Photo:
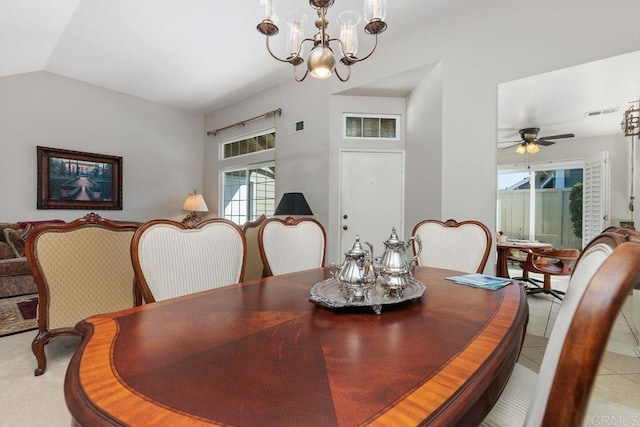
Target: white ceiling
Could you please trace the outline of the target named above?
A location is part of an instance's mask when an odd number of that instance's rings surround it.
[[[264,37],[254,29],[263,16],[258,0],[213,1],[209,0],[1,0],[0,5],[0,76],[39,71],[47,71],[156,102],[199,113],[210,112],[272,86],[292,79],[291,66],[274,61],[266,51]],[[498,142],[519,140],[518,130],[525,127],[541,127],[540,136],[573,132],[578,137],[609,134],[620,132],[619,124],[629,102],[640,98],[640,53],[635,53],[503,84],[498,87]],[[387,31],[380,36],[380,44],[399,36],[404,32],[445,16],[477,0],[388,0]],[[350,95],[405,96],[429,69],[421,68],[343,92]],[[280,13],[297,8],[309,15],[306,34],[313,35],[313,11],[305,0],[280,0]],[[348,9],[362,10],[362,0],[340,0],[329,10],[329,21],[334,21],[338,12]],[[587,117],[585,112],[617,107],[614,114]],[[284,29],[281,23],[281,34],[274,39],[276,48],[283,48]],[[360,36],[361,51],[372,45],[363,32]]]
[[[636,108],[640,97],[640,52],[635,52],[502,84],[498,88],[498,148],[508,145],[501,142],[520,140],[519,129],[530,127],[540,127],[539,137],[570,133],[576,134],[576,138],[618,134],[622,133],[620,125],[626,111],[634,100]],[[608,114],[590,115],[586,114],[604,110],[614,111]]]
[[[0,76],[39,71],[47,71],[156,102],[191,111],[206,113],[279,83],[292,79],[290,66],[273,60],[266,51],[264,37],[256,31],[256,26],[262,18],[259,0],[214,1],[204,0],[1,0],[0,5]],[[388,4],[387,20],[388,30],[380,36],[380,43],[397,36],[402,32],[442,17],[475,0],[390,0]],[[314,12],[304,0],[279,0],[281,14],[296,7],[309,15],[306,34],[314,34]],[[329,11],[330,23],[341,10],[352,9],[362,11],[362,0],[339,0]],[[274,41],[278,49],[284,48],[284,29],[281,23],[281,33]],[[363,32],[359,43],[363,50],[372,45]]]

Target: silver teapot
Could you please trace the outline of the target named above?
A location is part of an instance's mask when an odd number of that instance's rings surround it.
[[[340,288],[345,298],[352,302],[354,298],[359,298],[363,297],[369,300],[369,292],[371,287],[375,284],[376,278],[372,264],[374,254],[373,246],[367,242],[364,243],[369,246],[369,250],[363,248],[361,244],[358,236],[356,236],[356,240],[352,248],[345,253],[345,260],[341,266],[333,265],[336,271],[333,275],[340,283]]]
[[[396,276],[406,274],[411,274],[411,270],[413,265],[417,260],[422,250],[422,244],[419,236],[413,236],[405,243],[398,238],[395,227],[393,227],[389,239],[383,242],[385,246],[385,250],[381,257],[376,260],[376,269],[379,269],[382,276]],[[406,251],[414,240],[418,245],[418,251],[413,258],[407,260]]]

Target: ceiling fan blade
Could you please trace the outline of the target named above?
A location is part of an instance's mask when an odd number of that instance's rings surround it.
[[[498,143],[499,147],[497,148],[502,149],[509,149],[521,144],[520,140],[515,143],[511,143],[516,141],[511,141],[513,142],[508,142]],[[511,145],[503,146],[501,145],[504,144],[509,144]]]
[[[541,139],[537,140],[536,139],[535,143],[541,146],[549,146],[555,144],[555,141],[548,141]]]
[[[555,139],[572,138],[576,136],[572,133],[566,133],[568,134],[564,134],[549,136],[542,137],[537,140],[542,141],[548,140]]]

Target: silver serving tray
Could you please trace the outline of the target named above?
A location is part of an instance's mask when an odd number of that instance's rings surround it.
[[[330,278],[315,284],[310,291],[310,300],[321,305],[332,308],[337,308],[357,306],[371,307],[376,314],[380,314],[384,305],[397,304],[410,300],[420,298],[424,294],[426,287],[423,283],[412,277],[408,279],[408,284],[401,295],[394,295],[385,296],[385,289],[378,283],[371,287],[369,299],[363,298],[348,301],[340,290],[340,281],[335,278]]]

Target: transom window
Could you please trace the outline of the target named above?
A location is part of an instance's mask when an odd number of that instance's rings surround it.
[[[221,158],[225,159],[254,153],[266,150],[270,150],[275,148],[275,130],[271,130],[270,132],[250,135],[238,140],[231,140],[222,144],[221,149]]]
[[[397,115],[382,115],[360,114],[350,114],[344,114],[344,138],[351,138],[387,139],[399,139],[399,129],[400,117]]]

